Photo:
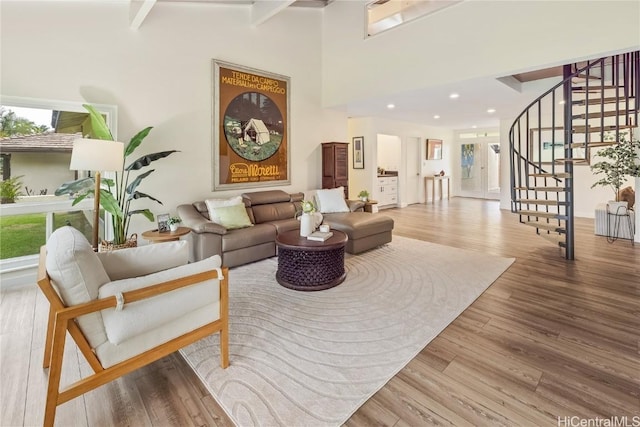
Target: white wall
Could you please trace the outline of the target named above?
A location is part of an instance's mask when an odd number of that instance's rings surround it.
[[[399,137],[391,135],[383,135],[379,134],[377,137],[377,156],[376,167],[379,167],[387,171],[398,171],[401,164],[401,153],[402,149],[401,140]]]
[[[443,140],[443,160],[422,160],[421,175],[418,191],[420,196],[419,201],[424,202],[424,177],[444,169],[448,176],[454,174],[452,153],[453,141],[453,131],[447,129],[428,126],[422,124],[385,119],[381,118],[368,117],[366,118],[349,118],[348,125],[349,139],[353,136],[363,136],[365,143],[365,169],[359,170],[350,169],[350,197],[354,198],[360,189],[364,188],[371,189],[376,184],[378,160],[377,143],[378,135],[388,135],[395,136],[400,138],[403,150],[398,178],[399,204],[404,205],[409,198],[407,192],[407,179],[404,165],[409,161],[414,161],[414,159],[407,159],[406,146],[407,138],[419,138],[421,142],[421,159],[426,159],[426,148],[425,139],[430,138]]]
[[[487,76],[503,76],[518,72],[567,63],[579,59],[599,57],[608,52],[630,50],[640,46],[640,1],[467,1],[364,40],[364,1],[336,0],[326,7],[324,15],[323,56],[324,105],[341,105],[352,99],[359,99]],[[609,24],[606,31],[597,31],[597,37],[587,36],[580,29],[602,28],[604,18]]]
[[[346,119],[341,113],[321,109],[321,10],[309,8],[289,8],[256,28],[250,26],[250,8],[226,5],[157,2],[138,31],[129,30],[129,1],[98,2],[2,1],[0,26],[2,63],[0,87],[4,95],[118,105],[119,139],[128,141],[137,131],[148,125],[155,127],[139,149],[138,154],[173,149],[182,151],[153,164],[157,171],[143,182],[140,189],[164,202],[164,206],[138,200],[137,207],[149,207],[154,213],[175,212],[176,205],[212,197],[212,58],[218,59],[291,77],[290,138],[292,165],[291,185],[277,188],[290,192],[320,186],[321,141],[346,140]],[[151,227],[149,223],[142,219],[132,227],[139,232]],[[220,197],[245,191],[239,190],[214,195]]]

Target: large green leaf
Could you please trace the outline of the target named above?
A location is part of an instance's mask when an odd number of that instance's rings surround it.
[[[95,139],[108,140],[114,140],[114,139],[110,131],[102,114],[95,109],[92,105],[87,104],[83,104],[83,107],[89,111],[91,123],[92,131],[91,137]]]
[[[100,204],[104,209],[104,210],[108,212],[117,218],[124,218],[124,215],[120,207],[116,198],[108,191],[104,189],[100,189]]]
[[[155,171],[155,169],[151,170],[137,176],[126,188],[126,193],[129,194],[133,194],[138,186],[144,178],[145,178]]]
[[[89,190],[94,188],[95,184],[93,178],[88,177],[77,180],[66,182],[59,187],[55,190],[55,195],[58,196],[66,194],[84,193]]]
[[[137,147],[139,146],[149,133],[153,127],[147,127],[136,134],[130,141],[125,150],[124,154],[125,158],[134,152]]]
[[[152,212],[148,209],[143,209],[145,210],[137,210],[129,211],[128,214],[130,216],[137,214],[141,214],[146,217],[149,221],[154,221],[154,216]]]
[[[178,152],[178,150],[169,150],[171,151],[166,151],[154,153],[142,156],[132,163],[125,168],[126,171],[137,170],[149,165],[150,163],[154,161],[168,156],[175,152]]]
[[[152,200],[157,202],[162,205],[163,203],[157,199],[145,193],[135,191],[126,199],[129,200],[144,198],[148,198]]]

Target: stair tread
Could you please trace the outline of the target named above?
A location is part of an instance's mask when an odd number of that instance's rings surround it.
[[[539,191],[558,192],[562,192],[567,190],[563,187],[515,187],[516,190],[522,190]]]
[[[530,226],[550,231],[554,231],[560,233],[566,232],[565,228],[561,225],[553,224],[547,222],[531,221],[525,221],[524,224]]]
[[[560,205],[562,202],[556,200],[538,199],[522,199],[515,201],[523,204],[529,204],[548,205]]]
[[[557,212],[550,212],[531,210],[521,210],[516,212],[520,215],[527,216],[533,216],[547,218],[555,218],[561,215]]]
[[[535,173],[529,174],[529,176],[534,177],[540,177],[561,178],[569,178],[571,174],[564,172],[560,172],[562,173]]]
[[[559,164],[566,163],[587,163],[587,159],[585,158],[557,158],[559,159],[555,159],[555,162]]]
[[[625,99],[617,97],[606,97],[604,98],[590,98],[588,101],[584,99],[578,100],[572,100],[572,104],[577,105],[583,105],[590,104],[588,105],[597,104],[602,104],[600,103],[608,104],[621,102]],[[631,100],[635,100],[636,97],[631,96],[627,97]]]
[[[578,119],[593,118],[610,117],[614,117],[620,115],[635,114],[635,110],[615,110],[600,112],[593,112],[588,114],[588,116],[584,113],[573,115],[571,119]]]
[[[590,148],[597,147],[602,147],[614,145],[618,144],[618,141],[601,141],[597,142],[589,142],[589,144],[588,144]],[[585,142],[577,142],[571,144],[572,149],[573,148],[584,148],[585,144]]]
[[[609,125],[602,127],[587,127],[583,125],[579,125],[572,128],[574,132],[583,133],[599,133],[603,131],[615,131],[617,126],[613,125]],[[634,128],[634,125],[619,125],[616,129],[627,129]]]
[[[600,91],[603,89],[614,89],[618,88],[622,89],[625,87],[621,85],[589,85],[588,89],[586,85],[582,86],[574,86],[572,87],[572,91],[577,92],[583,92],[587,91],[591,92]]]

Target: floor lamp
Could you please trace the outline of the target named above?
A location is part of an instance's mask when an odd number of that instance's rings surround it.
[[[92,244],[94,251],[98,250],[99,219],[100,199],[100,175],[101,171],[121,171],[123,167],[124,157],[124,144],[120,142],[104,140],[81,138],[74,141],[71,158],[70,166],[70,170],[81,170],[94,171],[95,186],[94,201],[94,212],[93,239]]]

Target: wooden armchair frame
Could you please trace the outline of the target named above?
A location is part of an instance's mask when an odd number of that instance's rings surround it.
[[[221,368],[227,368],[229,364],[228,347],[228,268],[223,267],[220,282],[220,319],[210,323],[108,368],[103,368],[96,355],[74,319],[80,316],[116,306],[116,296],[95,300],[87,303],[66,307],[53,287],[45,267],[46,248],[42,247],[40,254],[37,284],[50,302],[50,307],[44,352],[43,368],[49,368],[47,392],[43,426],[53,426],[57,406],[139,368],[147,365],[215,332],[220,332]],[[63,390],[59,391],[65,342],[67,330],[95,373],[70,385]],[[122,294],[126,303],[138,301],[211,279],[219,278],[216,269],[161,283]]]

